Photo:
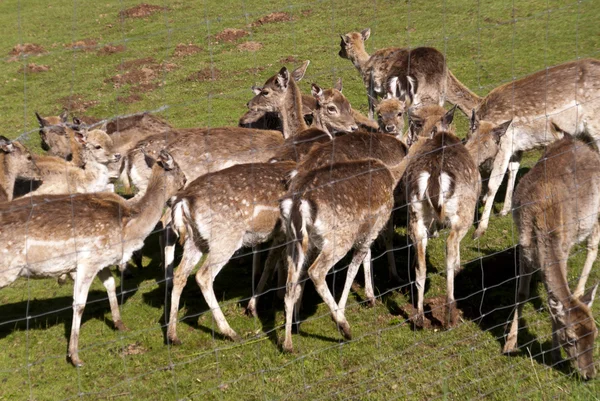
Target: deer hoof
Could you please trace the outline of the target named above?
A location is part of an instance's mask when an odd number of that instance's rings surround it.
[[[180,340],[176,337],[174,338],[169,338],[169,343],[172,345],[176,346],[180,346],[182,344],[181,340]]]
[[[504,209],[500,212],[500,216],[507,216],[510,212],[510,210],[504,210]]]
[[[119,331],[128,331],[128,329],[121,320],[119,320],[115,322],[114,323],[115,328]]]
[[[84,364],[82,360],[80,358],[79,360],[78,354],[73,354],[75,355],[70,355],[68,359],[70,360],[71,364],[75,367],[82,367]]]
[[[367,298],[366,306],[369,308],[371,308],[375,306],[376,304],[376,299],[372,297],[368,299]]]
[[[339,328],[341,329],[343,337],[347,340],[351,340],[352,338],[349,322],[343,322],[339,324]]]
[[[510,355],[515,354],[517,351],[517,343],[516,338],[513,338],[509,337],[504,345],[503,350],[503,354]]]
[[[282,348],[283,352],[288,353],[292,353],[293,351],[293,345],[291,340],[288,341],[287,338],[282,345]]]
[[[482,237],[485,234],[486,230],[487,229],[478,228],[473,234],[473,239],[478,239]]]
[[[456,313],[456,305],[454,301],[447,303],[446,308],[446,328],[451,328],[455,326],[457,318]]]
[[[422,329],[424,326],[424,315],[423,313],[419,313],[415,316],[414,321],[414,326],[419,329]]]

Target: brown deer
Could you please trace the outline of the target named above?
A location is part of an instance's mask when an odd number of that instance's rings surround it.
[[[586,131],[594,138],[600,138],[600,60],[590,59],[582,59],[548,68],[492,90],[480,103],[472,114],[470,140],[477,140],[485,150],[487,158],[479,157],[479,163],[488,163],[492,165],[487,191],[484,196],[485,205],[475,237],[482,237],[488,226],[495,196],[506,172],[508,171],[508,184],[503,208],[500,214],[505,215],[509,213],[512,207],[512,195],[522,152],[545,146],[563,136],[553,128],[553,123],[566,131],[576,134]],[[512,121],[505,135],[499,136],[491,133],[507,121]]]
[[[34,156],[33,160],[40,172],[39,178],[43,183],[33,191],[28,193],[27,196],[35,196],[45,194],[66,194],[112,191],[112,186],[109,182],[110,176],[107,164],[116,162],[120,159],[120,155],[111,151],[113,143],[111,137],[103,131],[96,129],[96,130],[77,132],[72,133],[82,146],[81,157],[83,168],[61,158],[53,156]]]
[[[560,348],[563,347],[584,379],[594,378],[596,371],[593,360],[594,342],[598,334],[591,307],[598,284],[584,294],[586,280],[597,255],[600,232],[599,216],[600,206],[600,155],[585,144],[567,134],[560,140],[549,145],[539,161],[520,181],[515,191],[513,216],[519,231],[520,256],[518,301],[503,351],[507,353],[516,352],[519,321],[524,303],[528,300],[531,278],[536,271],[540,270],[548,293],[548,301],[552,322],[552,357],[555,364],[561,360]],[[567,277],[567,264],[571,247],[587,239],[588,252],[576,292],[571,294]]]
[[[114,193],[63,195],[48,195],[16,200],[12,202],[0,204],[0,252],[3,256],[0,262],[0,288],[7,286],[21,276],[33,278],[56,277],[74,273],[73,318],[68,355],[75,367],[83,364],[78,352],[78,343],[81,320],[90,286],[95,276],[99,276],[107,290],[114,324],[119,331],[125,329],[120,317],[114,279],[109,267],[128,260],[134,251],[141,248],[145,239],[152,231],[160,218],[166,201],[184,185],[186,179],[168,152],[161,152],[153,171],[152,179],[147,192],[138,202],[129,202]]]
[[[414,105],[433,103],[441,106],[447,100],[456,105],[466,114],[479,103],[480,98],[463,85],[447,68],[444,56],[437,49],[426,47],[419,47],[414,49],[398,48],[389,48],[381,49],[370,55],[366,52],[364,43],[370,36],[371,31],[367,28],[359,32],[351,32],[341,36],[339,56],[350,60],[360,73],[367,91],[369,103],[369,118],[373,117],[374,107],[373,98],[385,96],[386,84],[391,77],[399,77],[401,86],[406,88],[408,76],[412,77],[419,85],[415,88]]]
[[[31,153],[18,141],[11,141],[4,136],[0,136],[0,203],[13,200],[14,187],[16,178],[20,178],[32,180],[40,180],[39,170]]]

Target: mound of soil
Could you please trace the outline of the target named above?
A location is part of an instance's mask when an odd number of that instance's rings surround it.
[[[19,44],[13,47],[13,49],[8,54],[12,56],[29,55],[33,55],[42,54],[46,52],[46,51],[41,45],[29,43],[25,43],[23,44]]]
[[[275,12],[262,17],[252,23],[251,26],[254,27],[260,26],[271,23],[284,22],[291,21],[292,19],[291,15],[287,12]]]
[[[424,300],[425,319],[424,320],[424,329],[440,328],[445,326],[446,318],[446,296],[437,296],[439,297],[429,298]],[[412,304],[408,304],[401,308],[404,313],[408,318],[410,322],[414,323],[416,318],[417,310]],[[459,310],[455,307],[455,315],[453,319],[455,322],[459,322]]]
[[[120,11],[119,16],[125,18],[145,18],[150,16],[156,13],[168,9],[165,7],[143,3],[125,10]]]
[[[241,29],[230,28],[226,28],[226,29],[219,33],[220,34],[215,35],[214,39],[218,42],[225,42],[230,43],[248,35],[250,33]]]
[[[127,96],[118,96],[116,100],[120,103],[129,104],[131,104],[142,100],[142,99],[141,95],[137,94],[131,94]]]
[[[297,62],[301,61],[294,56],[288,56],[286,57],[281,59],[278,61],[282,64],[295,63],[299,63]]]
[[[220,71],[216,69],[212,69],[207,67],[192,74],[187,77],[187,81],[200,82],[211,81],[219,79],[220,75]]]
[[[90,51],[95,50],[95,49],[97,45],[97,41],[93,39],[86,39],[82,40],[76,41],[66,45],[67,48],[74,49],[79,49],[85,51]]]
[[[109,44],[104,46],[97,51],[97,55],[100,56],[109,55],[122,52],[126,50],[126,49],[125,45],[120,45],[114,46]]]
[[[179,43],[176,47],[173,54],[174,57],[184,57],[196,54],[203,50],[202,48],[194,44],[187,44]]]
[[[64,97],[57,100],[58,104],[64,109],[68,110],[74,114],[79,113],[83,113],[89,108],[94,106],[98,104],[98,101],[92,100],[86,100],[83,95],[78,94],[74,94],[69,96]]]
[[[50,70],[50,67],[46,65],[38,65],[34,63],[30,63],[25,67],[21,67],[18,71],[19,73],[23,73],[24,71],[28,73],[35,73],[46,72]]]
[[[260,42],[250,41],[237,45],[237,49],[241,51],[245,51],[254,52],[259,50],[264,47],[263,46]]]

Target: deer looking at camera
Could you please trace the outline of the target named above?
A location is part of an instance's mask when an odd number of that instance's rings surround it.
[[[551,144],[537,163],[520,181],[515,192],[513,216],[519,231],[520,257],[518,301],[503,351],[507,353],[516,352],[519,321],[524,304],[528,300],[531,278],[536,271],[541,271],[544,284],[548,292],[548,303],[552,321],[552,358],[555,365],[561,360],[560,347],[564,348],[567,354],[584,379],[592,379],[596,373],[593,359],[594,343],[598,333],[591,309],[598,283],[584,294],[586,282],[597,255],[600,236],[599,212],[600,206],[600,155],[584,143],[566,134],[562,139]],[[567,277],[567,264],[571,247],[587,239],[588,250],[581,277],[575,291],[571,293]]]
[[[600,136],[600,60],[590,59],[582,59],[551,67],[492,90],[480,103],[471,116],[470,141],[478,142],[480,150],[485,156],[479,156],[479,164],[491,164],[491,171],[487,191],[484,195],[484,209],[474,237],[482,237],[488,226],[495,196],[506,172],[508,171],[508,181],[504,205],[500,215],[507,215],[512,209],[512,196],[522,152],[545,146],[562,137],[562,133],[553,128],[555,124],[568,133],[578,134],[584,131],[597,140]],[[512,120],[505,135],[497,136],[498,127]]]
[[[370,36],[371,31],[367,28],[359,32],[351,32],[341,36],[339,56],[350,60],[360,73],[367,91],[369,103],[369,118],[373,117],[374,107],[373,98],[385,96],[386,84],[391,77],[399,77],[401,86],[406,88],[409,75],[418,82],[415,92],[414,105],[434,103],[442,106],[446,100],[456,105],[467,115],[479,102],[480,98],[463,85],[447,68],[444,56],[437,49],[426,47],[421,47],[413,49],[399,48],[389,48],[381,49],[370,55],[366,52],[364,43]]]
[[[40,176],[38,168],[35,163],[34,158],[28,150],[18,141],[11,141],[4,136],[0,136],[0,203],[13,200],[14,187],[16,178],[20,178],[32,180],[39,180]]]
[[[113,321],[118,330],[125,329],[120,317],[114,279],[109,266],[128,261],[134,251],[141,248],[145,239],[152,231],[159,220],[166,201],[184,185],[186,179],[168,152],[161,152],[153,170],[151,182],[145,195],[137,202],[129,202],[114,193],[80,194],[70,196],[58,195],[46,195],[0,204],[0,253],[4,256],[0,260],[0,288],[6,287],[21,276],[33,278],[58,277],[68,274],[74,275],[73,318],[68,355],[74,365],[79,366],[83,364],[78,352],[79,331],[89,289],[94,277],[99,276],[107,290]]]

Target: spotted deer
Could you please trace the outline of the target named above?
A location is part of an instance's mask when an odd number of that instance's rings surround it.
[[[524,304],[528,300],[531,278],[536,271],[541,271],[544,284],[548,292],[548,302],[552,323],[552,357],[555,364],[561,360],[561,346],[567,354],[584,379],[594,378],[596,371],[593,360],[594,341],[599,334],[590,308],[599,284],[595,285],[584,295],[586,282],[597,255],[600,232],[599,216],[600,206],[600,155],[585,144],[568,135],[548,146],[540,160],[520,181],[515,192],[513,216],[519,231],[520,259],[519,270],[518,302],[503,350],[506,354],[516,352],[519,321]],[[587,239],[587,255],[577,289],[572,294],[567,277],[567,264],[571,247]]]
[[[370,36],[371,31],[367,28],[359,32],[351,32],[341,36],[339,56],[350,60],[360,73],[367,91],[369,103],[369,118],[373,117],[374,107],[373,98],[384,96],[388,80],[393,77],[399,77],[402,87],[406,87],[408,77],[412,77],[419,84],[416,88],[414,101],[416,105],[433,103],[441,106],[447,100],[456,105],[466,114],[479,103],[480,98],[463,85],[447,68],[445,58],[438,50],[428,47],[420,47],[412,49],[394,47],[381,49],[370,55],[366,52],[364,43]]]
[[[0,205],[0,253],[4,254],[0,261],[0,288],[6,287],[19,277],[42,278],[73,274],[75,278],[73,301],[73,320],[67,355],[74,366],[79,366],[83,364],[78,352],[80,325],[90,286],[97,274],[107,290],[113,321],[118,330],[126,329],[120,317],[115,285],[110,266],[128,260],[134,251],[141,248],[146,237],[151,233],[159,219],[166,201],[184,185],[186,179],[169,153],[161,152],[153,170],[152,179],[147,192],[138,202],[130,202],[113,193],[78,194],[70,196],[50,195],[20,199]]]
[[[39,179],[42,184],[26,196],[35,196],[49,194],[67,194],[111,191],[113,186],[109,182],[110,176],[108,164],[116,162],[120,159],[120,155],[111,151],[113,143],[111,137],[102,130],[97,129],[92,131],[73,132],[74,137],[79,141],[82,147],[81,155],[82,167],[58,157],[52,156],[33,156],[33,160],[39,171]]]
[[[14,188],[16,179],[20,178],[32,180],[40,180],[39,170],[31,153],[18,141],[11,141],[4,136],[0,136],[0,203],[10,201],[13,199]]]
[[[184,247],[182,261],[174,273],[170,316],[167,337],[174,344],[180,343],[176,330],[180,296],[189,275],[204,253],[209,254],[196,275],[196,280],[212,312],[220,332],[232,339],[239,338],[234,330],[230,327],[219,306],[214,293],[213,282],[215,278],[237,250],[243,246],[255,247],[267,241],[273,240],[266,267],[256,289],[255,295],[262,292],[277,260],[278,253],[275,249],[283,243],[279,225],[279,199],[286,194],[290,174],[296,167],[296,161],[314,146],[317,133],[321,131],[321,138],[329,138],[328,132],[313,127],[302,131],[287,139],[286,144],[293,138],[300,139],[308,132],[308,141],[294,143],[292,156],[285,145],[275,159],[282,158],[280,162],[241,164],[198,177],[172,199],[172,210],[170,220],[175,233]],[[325,93],[318,85],[313,84],[312,93],[321,105],[327,104]],[[173,248],[168,245],[165,251],[165,265],[170,268],[174,255]],[[248,304],[248,312],[256,315],[256,296]],[[315,114],[315,125],[320,126],[327,117],[321,118],[321,111]],[[298,112],[301,106],[296,96],[292,107]],[[340,93],[339,106],[350,105]],[[340,107],[347,118],[351,114],[348,107]],[[301,113],[295,113],[292,118],[303,119]],[[302,121],[294,121],[295,125],[302,127]],[[318,105],[317,110],[327,109]]]
[[[552,125],[557,125],[567,132],[577,134],[585,131],[595,139],[600,138],[600,70],[600,60],[590,59],[581,59],[548,68],[494,89],[484,98],[473,112],[471,117],[470,140],[476,140],[486,148],[487,159],[479,158],[479,163],[488,163],[492,165],[487,191],[484,195],[484,209],[474,237],[482,237],[488,226],[495,196],[506,172],[508,171],[508,183],[501,215],[507,215],[512,209],[512,196],[522,153],[526,151],[545,146],[562,137],[562,133],[555,130]],[[512,121],[505,135],[500,136],[492,134],[500,125],[508,121]]]
[[[404,91],[400,86],[398,77],[392,77],[388,82],[388,88],[385,98],[380,102],[375,99],[373,101],[377,118],[378,128],[380,132],[394,135],[399,139],[404,140],[404,117],[412,102],[414,95],[414,83],[411,77],[408,78],[408,88]]]

